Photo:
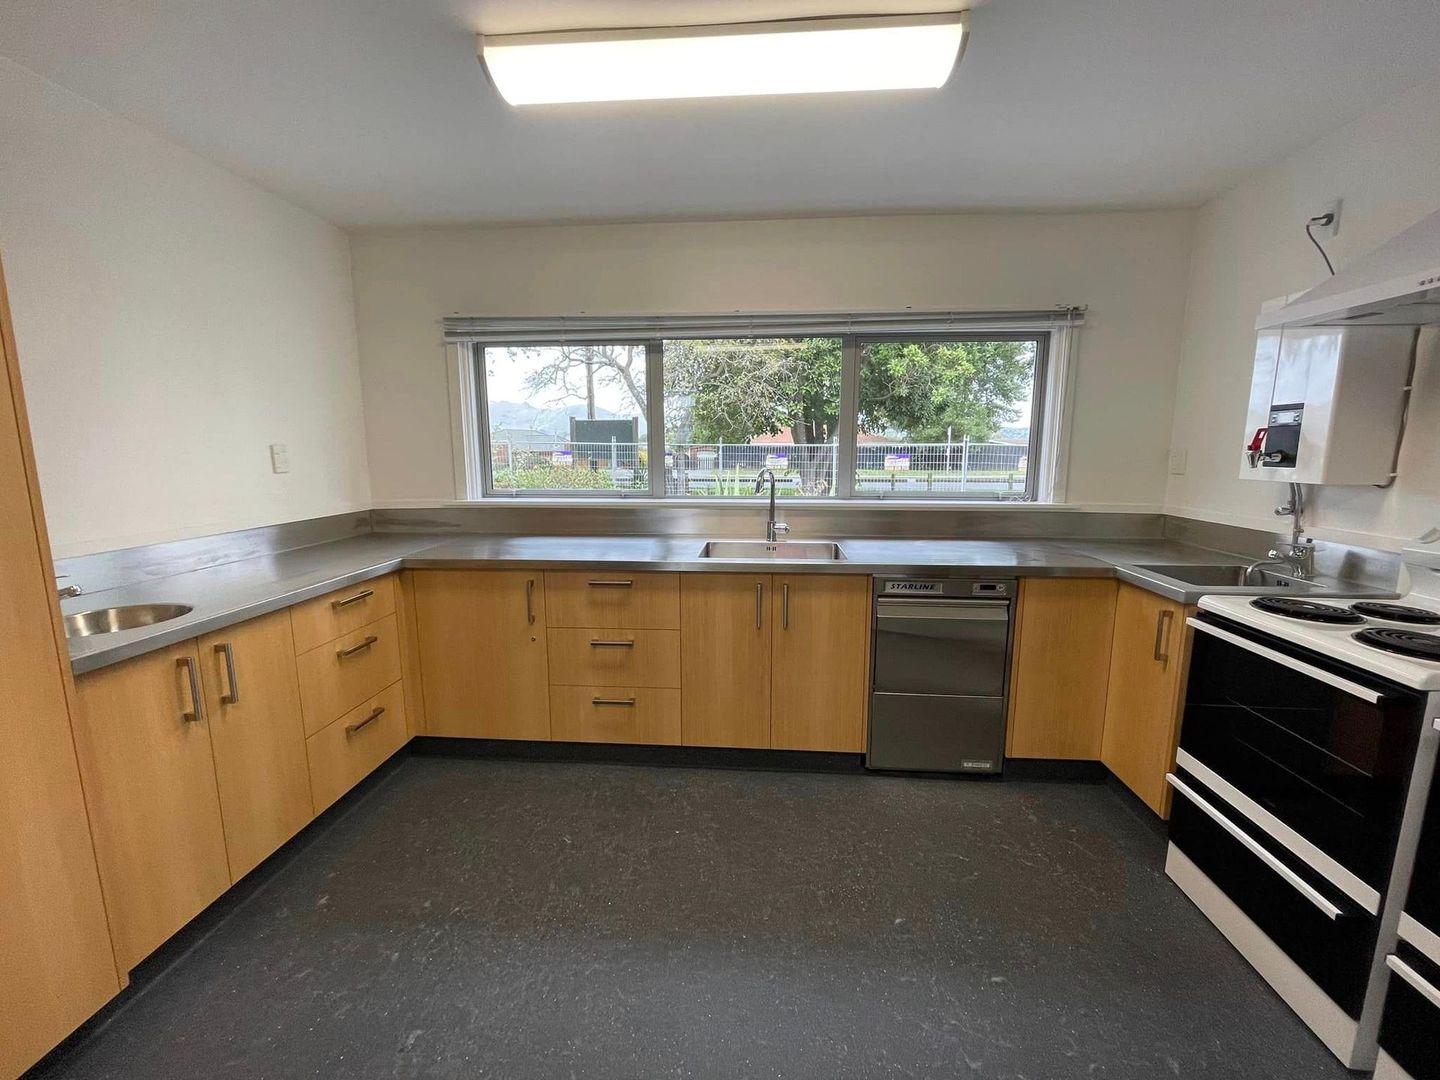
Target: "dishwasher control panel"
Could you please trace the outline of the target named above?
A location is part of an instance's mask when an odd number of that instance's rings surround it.
[[[897,596],[944,599],[1009,599],[1013,594],[1015,582],[1003,580],[895,578],[876,577],[875,582],[875,595],[880,596]]]

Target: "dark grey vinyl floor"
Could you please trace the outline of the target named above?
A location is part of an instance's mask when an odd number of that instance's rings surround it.
[[[411,756],[296,852],[268,881],[80,1045],[52,1062],[46,1077],[175,1079],[240,1077],[407,1078],[883,1077],[1068,1078],[1328,1078],[1348,1075],[1162,874],[1163,842],[1110,787],[1015,781],[992,783],[868,776],[452,759]]]

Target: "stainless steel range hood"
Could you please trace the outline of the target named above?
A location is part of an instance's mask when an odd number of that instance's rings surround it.
[[[1364,326],[1371,325],[1414,326],[1440,324],[1440,211],[1426,217],[1364,257],[1355,260],[1330,279],[1308,291],[1289,297],[1282,303],[1265,305],[1256,324],[1258,330],[1306,326]]]

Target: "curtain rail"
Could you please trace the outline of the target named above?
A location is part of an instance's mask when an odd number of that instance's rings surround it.
[[[904,334],[934,335],[1042,331],[1081,325],[1086,311],[1084,306],[1059,306],[1050,309],[977,312],[783,313],[736,315],[525,317],[448,317],[443,320],[445,342],[505,345],[689,338],[825,336]]]

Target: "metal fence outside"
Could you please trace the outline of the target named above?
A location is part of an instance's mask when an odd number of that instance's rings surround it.
[[[947,443],[860,443],[857,449],[854,489],[856,496],[897,497],[951,494],[980,499],[1024,499],[1027,493],[1028,447],[1023,444],[962,441]],[[834,493],[838,456],[837,444],[751,443],[671,443],[666,449],[663,467],[665,493],[670,495],[740,497],[753,495],[756,474],[763,468],[773,469],[781,495],[824,497]],[[558,437],[548,441],[528,439],[524,445],[503,440],[492,443],[492,473],[497,491],[649,491],[650,479],[649,447],[642,443],[574,443]]]

